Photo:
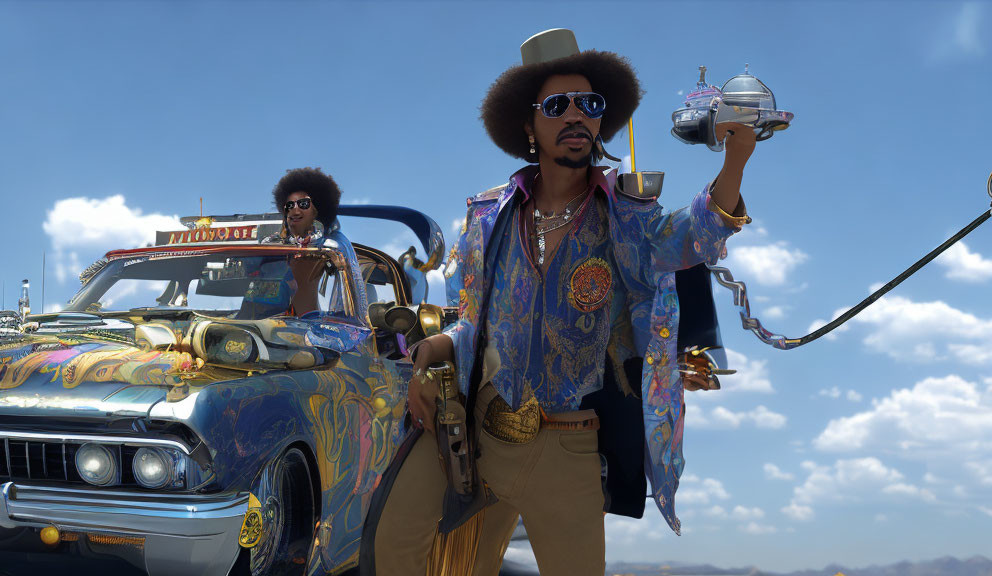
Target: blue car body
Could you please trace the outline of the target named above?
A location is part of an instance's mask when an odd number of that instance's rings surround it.
[[[227,574],[241,557],[254,568],[277,550],[265,544],[290,521],[304,525],[309,537],[295,549],[283,550],[303,574],[337,574],[356,567],[363,521],[373,491],[404,435],[405,396],[412,366],[405,359],[403,333],[371,322],[367,305],[355,295],[357,281],[374,284],[392,300],[379,306],[409,307],[410,280],[395,260],[373,248],[356,246],[349,266],[337,266],[334,299],[350,301],[347,315],[322,309],[300,317],[238,318],[238,314],[209,315],[181,306],[39,315],[20,334],[0,339],[0,551],[30,544],[39,550],[116,556],[151,574]],[[205,286],[207,272],[257,254],[277,262],[302,249],[245,242],[234,244],[202,242],[114,252],[88,273],[86,286],[107,274],[148,269],[156,261],[197,257],[208,263],[199,284]],[[286,506],[279,478],[288,451],[304,454],[315,506],[309,519]],[[436,223],[419,213],[385,207],[342,207],[343,211],[378,218],[398,215],[418,224],[429,262],[417,263],[421,273],[440,264],[444,243]],[[175,465],[169,486],[155,490],[139,482],[137,461],[152,453]],[[89,483],[88,453],[107,453],[115,475],[106,486]],[[348,251],[332,254],[339,264]]]

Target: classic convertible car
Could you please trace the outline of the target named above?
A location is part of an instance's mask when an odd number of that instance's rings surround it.
[[[413,306],[411,291],[424,298],[424,272],[438,266],[444,253],[442,233],[431,219],[413,210],[391,207],[341,206],[340,214],[397,220],[411,226],[427,252],[426,264],[409,251],[401,262],[372,247],[304,248],[259,243],[259,239],[278,225],[278,214],[184,219],[189,230],[159,233],[157,246],[111,252],[81,275],[82,287],[62,312],[28,316],[19,333],[0,336],[0,553],[85,556],[95,562],[110,558],[151,574],[340,574],[356,567],[362,525],[372,492],[404,433],[404,402],[411,366],[403,359],[408,341],[440,329],[445,311],[430,305]],[[299,317],[285,315],[302,260],[318,278],[320,309]]]

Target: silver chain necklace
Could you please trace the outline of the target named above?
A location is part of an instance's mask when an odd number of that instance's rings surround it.
[[[573,204],[584,196],[587,191],[583,191],[578,194],[568,201],[562,213],[549,212],[544,213],[536,207],[536,198],[533,216],[534,236],[536,234],[538,250],[538,264],[543,266],[546,254],[546,239],[545,235],[550,232],[568,225],[572,220],[575,207]]]

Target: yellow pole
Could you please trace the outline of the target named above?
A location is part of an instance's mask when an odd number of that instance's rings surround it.
[[[203,214],[203,202],[202,197],[199,198],[200,208],[200,218],[202,218]]]
[[[632,173],[636,173],[636,163],[635,156],[634,137],[632,120],[632,116],[628,121],[628,127],[629,145],[631,160],[631,165],[630,169]]]

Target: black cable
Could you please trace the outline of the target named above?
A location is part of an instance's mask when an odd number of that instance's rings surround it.
[[[794,348],[810,342],[828,333],[847,321],[880,298],[934,259],[952,245],[964,237],[987,220],[992,216],[992,208],[981,215],[956,234],[926,255],[902,273],[866,298],[861,302],[831,322],[813,332],[802,337]],[[990,176],[990,195],[992,195],[992,176]]]

